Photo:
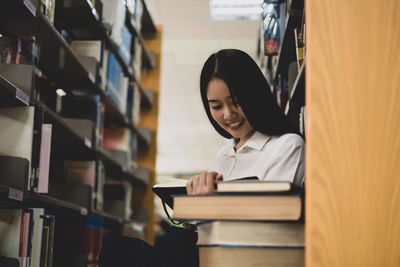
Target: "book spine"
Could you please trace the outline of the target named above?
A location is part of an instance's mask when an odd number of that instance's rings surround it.
[[[32,147],[31,170],[31,178],[28,185],[28,190],[37,191],[38,186],[39,174],[39,167],[40,157],[41,143],[42,127],[44,114],[44,110],[42,106],[38,105],[35,105],[33,133]]]

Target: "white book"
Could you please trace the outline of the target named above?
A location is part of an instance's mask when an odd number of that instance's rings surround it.
[[[80,40],[76,41],[72,41],[71,43],[71,47],[74,52],[78,55],[82,56],[91,57],[95,58],[98,63],[100,62],[101,58],[102,49],[101,46],[101,41],[97,40]]]
[[[38,187],[37,192],[40,193],[48,193],[49,168],[50,164],[51,139],[52,135],[52,125],[50,124],[43,124],[42,126],[41,143],[40,148],[39,171]]]
[[[262,222],[240,221],[213,221],[198,225],[198,240],[197,245],[221,245],[244,246],[259,246],[282,247],[304,247],[304,224],[300,223],[284,223]]]
[[[42,239],[43,223],[43,219],[40,218],[41,215],[44,215],[44,209],[42,208],[33,208],[33,223],[34,221],[32,240],[32,250],[31,254],[30,267],[40,267],[40,259],[41,247]]]

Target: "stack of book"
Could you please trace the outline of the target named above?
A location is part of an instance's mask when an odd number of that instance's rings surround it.
[[[173,191],[178,189],[182,193],[182,187],[169,185],[165,187],[157,184],[152,190],[173,208],[172,219],[179,221],[196,221],[198,226],[198,240],[200,267],[223,266],[304,266],[304,189],[289,182],[266,182],[255,179],[241,179],[239,180],[225,181],[216,183],[216,193],[207,195],[192,195],[180,194],[174,195]]]

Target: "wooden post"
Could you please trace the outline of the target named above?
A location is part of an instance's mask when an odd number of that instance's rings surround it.
[[[316,1],[306,0],[306,141],[306,267],[354,267],[399,266],[400,262],[400,85],[400,2],[396,0],[376,1],[364,0],[343,1],[321,0]]]

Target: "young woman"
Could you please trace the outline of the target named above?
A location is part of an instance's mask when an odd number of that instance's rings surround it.
[[[232,179],[250,176],[257,176],[261,180],[286,180],[302,185],[304,178],[304,143],[302,138],[291,125],[273,98],[266,80],[255,62],[245,53],[239,50],[227,49],[211,55],[205,63],[201,73],[200,85],[201,95],[206,113],[217,132],[229,140],[217,155],[209,170],[191,177],[187,185],[188,194],[204,194],[214,192],[214,181],[220,179]],[[189,229],[170,227],[169,231],[153,246],[138,239],[116,236],[109,236],[104,240],[99,262],[100,267],[128,266],[187,267],[193,267],[198,266],[197,233]]]
[[[258,66],[251,57],[242,51],[233,49],[226,49],[213,54],[206,61],[201,72],[200,87],[203,104],[207,115],[211,123],[218,133],[229,140],[225,146],[220,150],[209,170],[192,177],[187,184],[187,190],[189,194],[205,194],[214,192],[214,181],[222,179],[227,180],[249,176],[256,176],[261,180],[284,180],[293,182],[299,185],[303,185],[304,177],[304,141],[287,119],[274,99],[267,82]]]

